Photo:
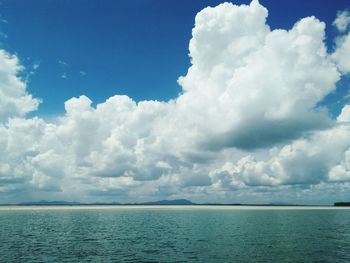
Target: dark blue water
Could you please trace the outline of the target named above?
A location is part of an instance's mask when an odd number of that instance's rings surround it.
[[[197,210],[177,210],[141,209],[133,210],[62,210],[0,211],[0,262],[350,262],[350,210]]]

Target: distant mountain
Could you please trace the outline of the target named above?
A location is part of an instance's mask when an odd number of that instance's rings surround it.
[[[48,205],[80,205],[82,204],[78,202],[60,201],[50,201],[43,200],[39,201],[24,202],[17,204],[20,205],[26,206],[33,205],[38,206],[43,205],[47,206]]]
[[[149,202],[137,203],[137,205],[192,205],[196,204],[190,201],[191,200],[183,199],[178,199],[174,200],[164,200]]]

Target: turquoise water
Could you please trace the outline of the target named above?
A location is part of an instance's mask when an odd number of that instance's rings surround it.
[[[0,211],[0,262],[350,262],[350,210],[229,210],[201,209],[192,210],[184,209],[138,209],[100,210],[39,210],[17,211]]]

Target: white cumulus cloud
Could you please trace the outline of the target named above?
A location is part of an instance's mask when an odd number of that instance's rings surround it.
[[[0,50],[0,121],[6,121],[10,117],[20,117],[25,116],[26,113],[36,110],[41,100],[33,98],[31,94],[26,91],[26,83],[18,76],[23,68],[20,64],[17,56],[11,55],[4,50]]]
[[[0,52],[0,160],[0,195],[6,200],[22,200],[27,197],[45,199],[51,198],[88,201],[105,200],[139,200],[176,197],[198,200],[272,200],[278,191],[284,191],[283,195],[287,200],[303,194],[306,200],[312,200],[317,192],[327,189],[329,197],[338,189],[346,187],[349,176],[350,127],[349,122],[349,106],[345,106],[336,120],[331,118],[326,108],[319,106],[326,96],[335,90],[337,81],[350,70],[347,63],[350,57],[348,35],[337,41],[336,52],[329,54],[325,45],[325,24],[313,16],[298,20],[292,28],[271,30],[266,21],[268,10],[254,0],[248,5],[236,5],[225,3],[218,6],[205,8],[197,14],[189,46],[191,65],[186,75],[177,79],[183,90],[179,96],[167,102],[153,101],[136,102],[127,96],[115,95],[94,107],[91,100],[83,95],[65,102],[65,114],[50,122],[37,118],[25,118],[25,114],[38,108],[39,101],[26,92],[26,84],[18,75],[21,69],[18,58],[3,51]],[[301,186],[308,187],[297,190]]]

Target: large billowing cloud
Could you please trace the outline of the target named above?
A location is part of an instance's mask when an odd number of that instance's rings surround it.
[[[336,84],[342,75],[349,73],[350,43],[348,34],[338,37],[335,53],[329,54],[324,43],[326,25],[313,16],[299,20],[291,29],[271,30],[266,23],[268,11],[255,0],[251,4],[238,6],[226,3],[213,8],[206,8],[197,14],[189,47],[192,64],[187,73],[178,80],[183,89],[179,96],[167,102],[143,101],[137,103],[127,96],[114,96],[94,108],[90,99],[83,95],[65,102],[66,113],[50,123],[38,118],[22,118],[26,113],[37,108],[39,101],[26,92],[26,85],[18,76],[21,67],[16,56],[12,56],[1,50],[0,57],[0,77],[4,80],[0,90],[0,194],[4,201],[42,198],[90,201],[97,200],[132,201],[149,199],[185,197],[200,201],[220,200],[225,201],[260,201],[275,200],[275,193],[287,200],[297,197],[301,200],[315,200],[318,192],[328,193],[326,200],[338,189],[344,189],[350,180],[350,124],[349,105],[345,106],[336,121],[330,117],[326,108],[319,106],[326,96],[336,89]],[[335,25],[345,33],[346,27],[339,17]]]
[[[190,53],[193,63],[186,76],[179,79],[186,92],[176,100],[181,111],[191,112],[191,123],[195,122],[197,127],[201,127],[202,142],[208,149],[219,149],[225,147],[236,147],[246,149],[270,146],[274,144],[299,137],[306,131],[323,128],[330,125],[330,121],[325,111],[321,108],[316,108],[317,103],[335,88],[335,83],[340,77],[334,64],[330,62],[323,41],[325,24],[312,17],[299,20],[291,30],[278,30],[270,31],[266,24],[267,10],[253,0],[250,6],[235,6],[224,4],[217,7],[204,9],[196,16],[196,24],[190,44]]]

